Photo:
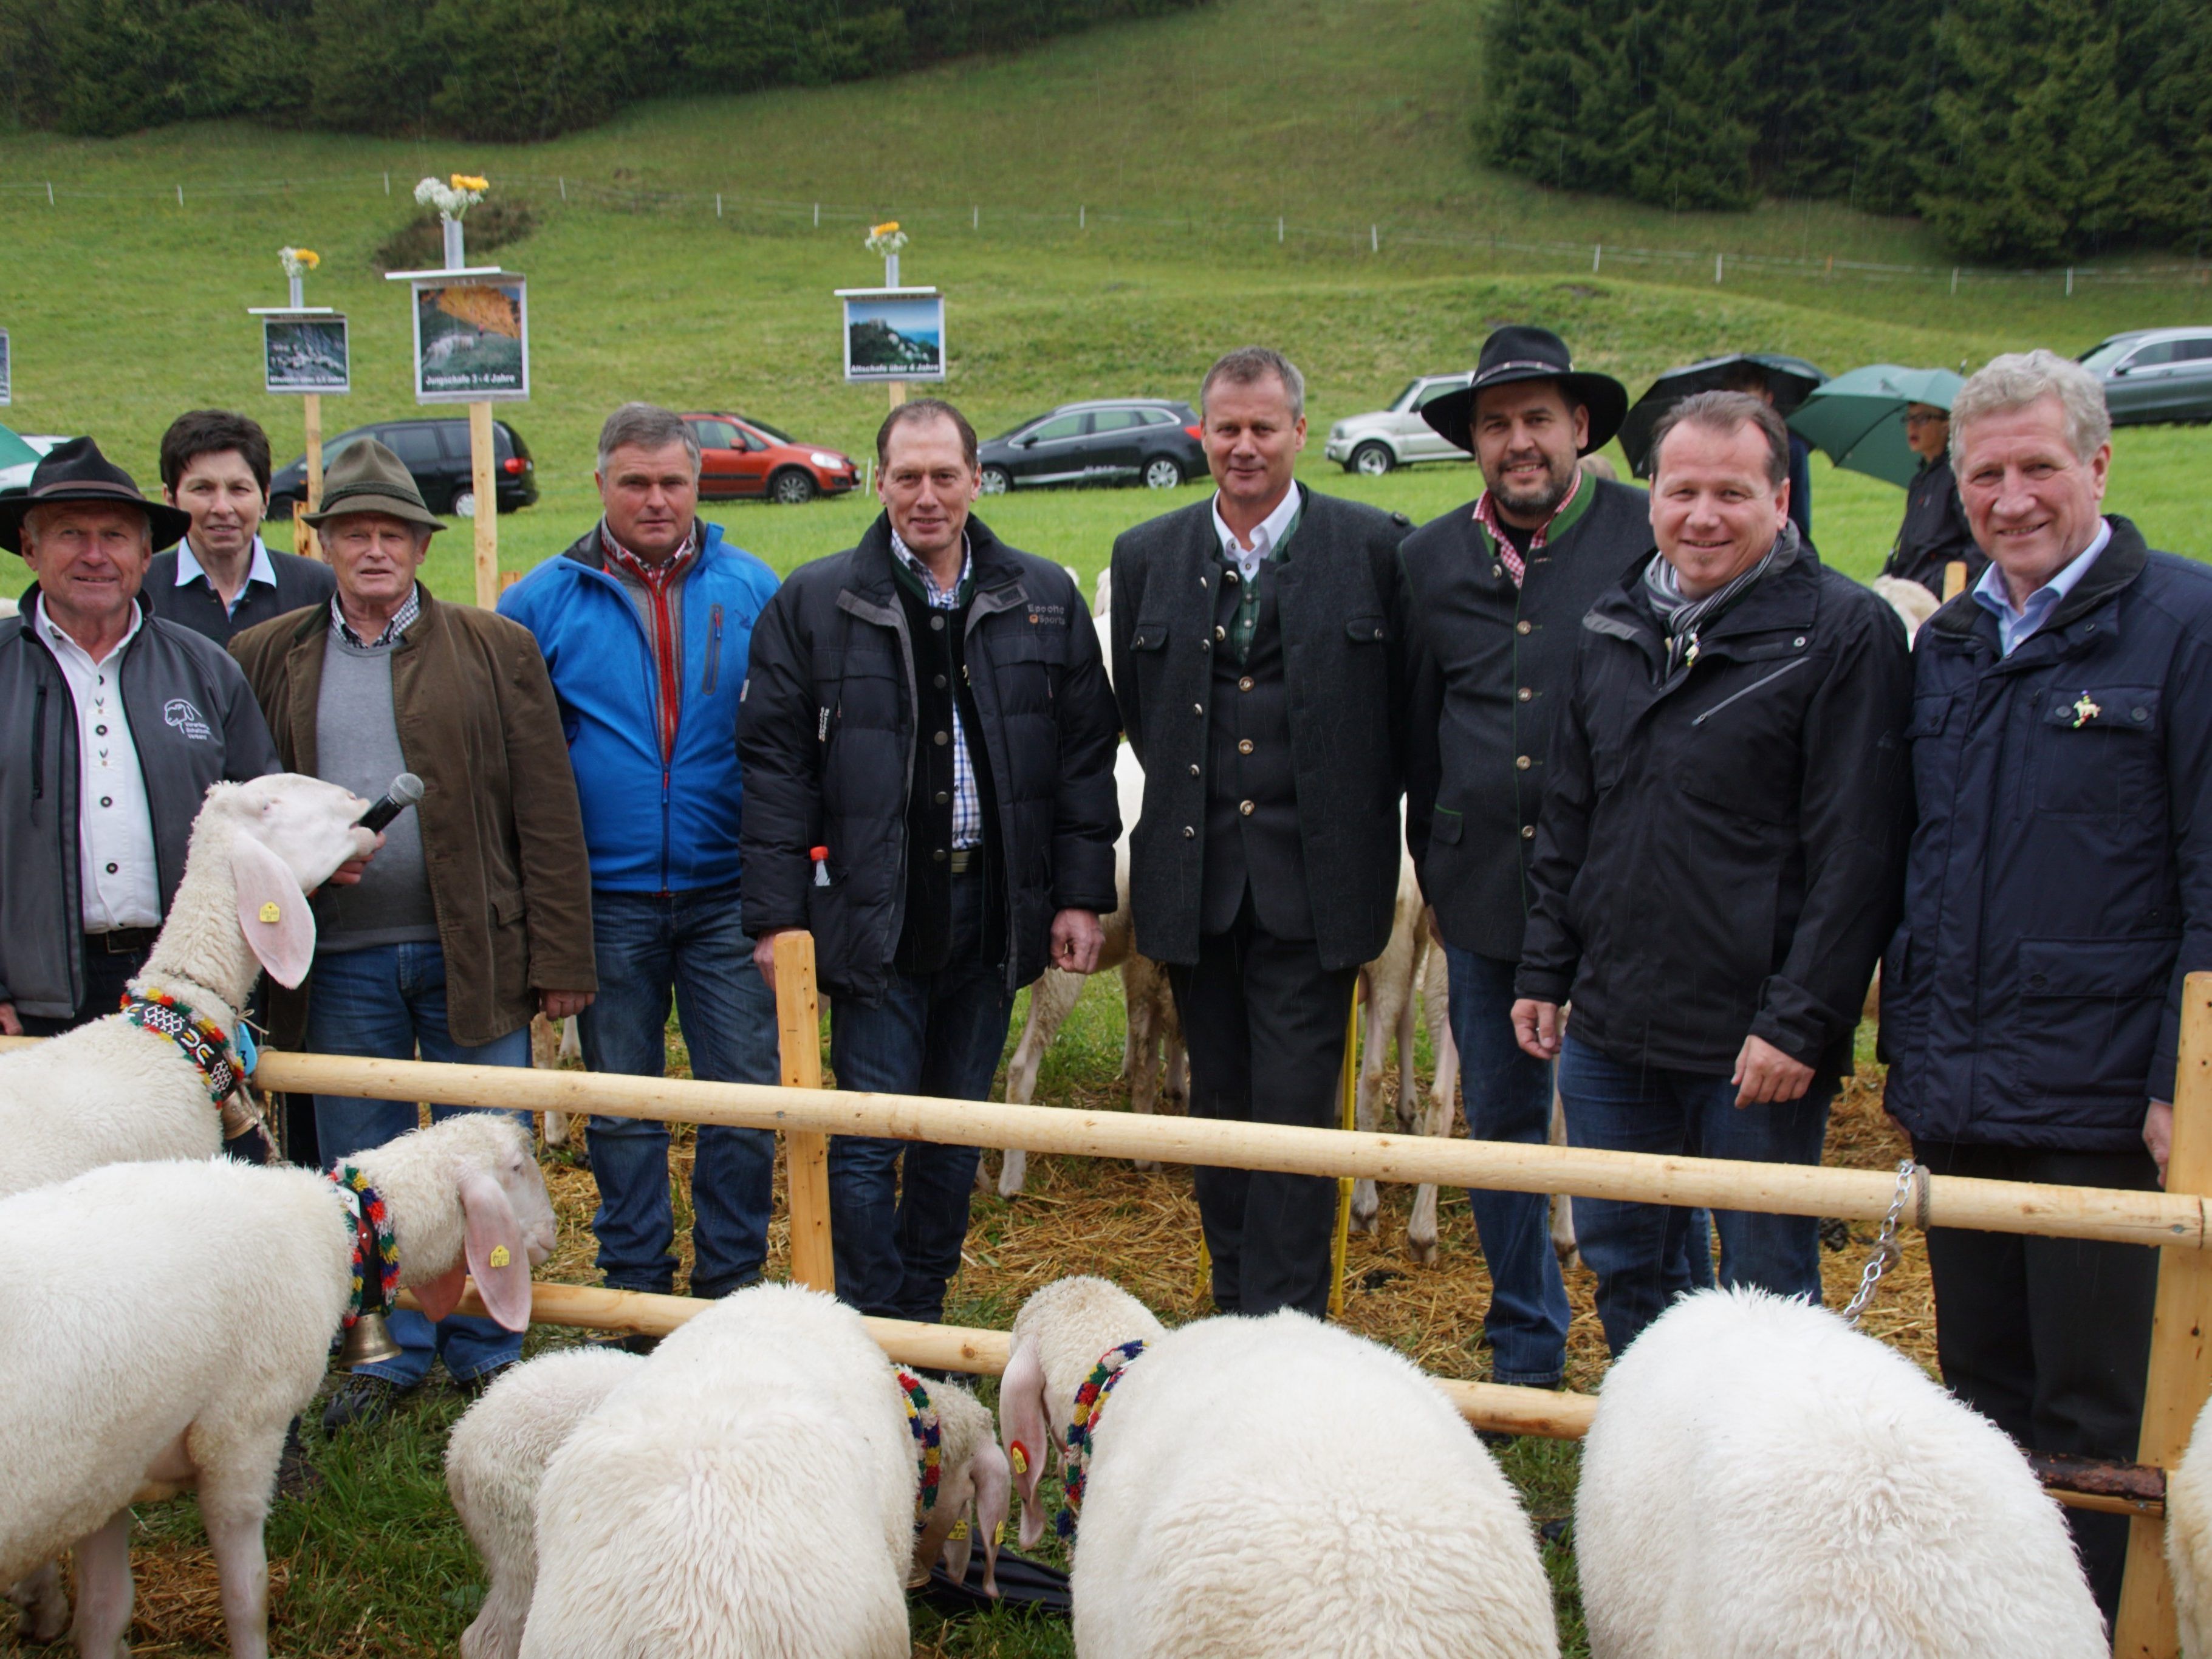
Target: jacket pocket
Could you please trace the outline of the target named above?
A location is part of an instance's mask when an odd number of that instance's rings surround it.
[[[1164,621],[1140,621],[1133,628],[1128,647],[1133,651],[1156,652],[1164,650],[1170,630]]]
[[[1460,811],[1438,806],[1432,810],[1431,838],[1433,842],[1455,846],[1461,841],[1463,829],[1463,815]]]
[[[495,925],[498,927],[512,926],[523,919],[525,908],[523,895],[518,888],[506,887],[494,890],[489,896],[488,904]]]
[[[1387,641],[1388,632],[1383,618],[1378,616],[1360,616],[1347,620],[1346,631],[1348,638],[1355,643],[1378,643]]]
[[[710,631],[706,665],[701,685],[701,695],[710,696],[714,692],[718,682],[724,625],[724,607],[718,603],[713,605],[710,615]]]
[[[2122,1101],[2138,1114],[2166,1002],[2166,991],[2180,941],[2172,936],[2112,940],[2023,939],[2017,949],[2017,1010],[2010,1044],[2016,1094],[2024,1100],[2052,1097],[2106,1097]]]
[[[2139,815],[2156,805],[2163,794],[2162,692],[2156,687],[2104,686],[2072,690],[2061,681],[2045,681],[2037,730],[2035,799],[2038,811],[2066,815]]]

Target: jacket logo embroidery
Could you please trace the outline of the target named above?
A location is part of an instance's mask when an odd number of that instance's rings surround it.
[[[163,708],[164,722],[190,740],[206,741],[211,738],[211,731],[198,708],[187,699],[176,698],[167,701]]]

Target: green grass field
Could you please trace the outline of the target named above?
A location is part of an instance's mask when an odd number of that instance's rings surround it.
[[[1497,322],[1540,321],[1635,391],[1668,365],[1736,348],[1796,352],[1835,372],[1874,361],[1955,366],[2039,343],[2073,355],[2115,329],[2212,319],[2212,293],[2200,282],[2112,282],[1966,272],[1953,293],[1947,256],[1919,227],[1826,204],[1776,201],[1743,216],[1680,214],[1553,191],[1478,167],[1469,136],[1480,0],[1218,0],[1200,10],[878,82],[641,106],[601,129],[527,149],[188,126],[104,143],[0,133],[0,325],[12,334],[15,405],[0,417],[20,432],[90,432],[148,484],[161,430],[185,407],[234,406],[269,425],[284,462],[301,449],[298,403],[261,393],[258,325],[245,309],[281,301],[280,244],[321,252],[307,295],[351,317],[355,393],[325,404],[325,433],[410,413],[407,295],[371,268],[371,251],[411,215],[410,186],[423,173],[479,172],[536,213],[538,231],[493,257],[531,277],[532,399],[502,410],[535,453],[544,500],[499,523],[501,567],[525,570],[563,547],[592,520],[592,441],[607,410],[627,398],[744,411],[860,456],[870,451],[884,394],[840,382],[835,289],[880,280],[860,242],[870,220],[897,216],[912,234],[902,275],[948,293],[949,395],[988,434],[1065,398],[1145,392],[1193,398],[1203,368],[1226,346],[1261,339],[1285,349],[1310,375],[1310,483],[1428,519],[1475,493],[1471,468],[1443,465],[1355,481],[1318,459],[1328,422],[1377,406],[1413,374],[1467,365]],[[478,1567],[446,1504],[437,1461],[453,1406],[428,1400],[369,1451],[322,1455],[331,1489],[271,1522],[289,1643],[315,1655],[447,1652],[482,1595]],[[2164,547],[2211,559],[2207,428],[2146,428],[2120,434],[2109,501]],[[1051,492],[985,504],[1006,538],[1095,576],[1120,530],[1204,494],[1195,484],[1174,492]],[[1903,508],[1900,491],[1814,464],[1815,533],[1824,557],[1861,578],[1879,565]],[[714,507],[708,514],[781,572],[852,544],[874,506],[855,498],[798,507]],[[1042,1101],[1108,1097],[1121,1048],[1119,1005],[1100,984],[1044,1071]],[[1070,1651],[1065,1626],[1002,1617],[947,1626],[917,1614],[917,1653],[1055,1656]],[[1562,1514],[1572,1494],[1573,1449],[1522,1443],[1508,1462],[1537,1514]],[[198,1520],[186,1503],[147,1510],[143,1545],[176,1555],[194,1547]],[[471,592],[469,529],[441,537],[429,579],[447,598]],[[1570,1654],[1581,1652],[1570,1559],[1552,1551]],[[951,1318],[1003,1326],[1012,1308],[969,1300]],[[213,1583],[204,1555],[163,1581]],[[1862,272],[1853,261],[1927,268],[1933,275]],[[197,1638],[161,1651],[212,1652]]]

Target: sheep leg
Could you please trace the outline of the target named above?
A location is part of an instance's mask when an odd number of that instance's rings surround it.
[[[131,1513],[127,1504],[96,1531],[77,1540],[74,1547],[78,1583],[77,1609],[71,1635],[82,1659],[128,1659],[127,1633],[133,1595],[129,1553]]]
[[[62,1584],[58,1561],[49,1561],[10,1588],[8,1599],[19,1607],[18,1635],[21,1640],[34,1644],[48,1644],[58,1639],[69,1625],[70,1605]]]
[[[1374,1035],[1381,1028],[1377,1022],[1376,964],[1371,963],[1361,972],[1361,982],[1366,992],[1368,1016],[1364,1027],[1369,1038],[1360,1055],[1355,1092],[1355,1125],[1361,1133],[1373,1133],[1376,1128],[1376,1097],[1381,1069],[1382,1042]],[[1353,1184],[1348,1229],[1354,1233],[1370,1233],[1376,1229],[1379,1210],[1379,1193],[1372,1178],[1359,1178]]]
[[[1082,992],[1085,976],[1049,968],[1031,987],[1030,1009],[1022,1036],[1009,1066],[1006,1098],[1010,1104],[1032,1103],[1042,1061]],[[996,1188],[1001,1198],[1018,1196],[1026,1178],[1026,1152],[1007,1148]]]
[[[1555,1194],[1551,1200],[1551,1237],[1555,1253],[1563,1266],[1573,1266],[1578,1256],[1578,1244],[1574,1227],[1571,1198],[1564,1194]],[[1549,1144],[1558,1146],[1569,1145],[1563,1103],[1556,1090],[1548,1135]]]
[[[268,1582],[264,1534],[268,1495],[283,1443],[282,1429],[264,1449],[258,1434],[255,1443],[220,1472],[203,1471],[199,1484],[202,1516],[216,1561],[222,1604],[234,1659],[267,1659]]]

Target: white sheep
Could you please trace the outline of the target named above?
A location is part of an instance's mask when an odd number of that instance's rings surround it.
[[[1422,896],[1410,854],[1403,854],[1392,931],[1382,955],[1361,969],[1361,984],[1365,994],[1364,1037],[1358,1074],[1355,1123],[1359,1131],[1372,1133],[1381,1127],[1379,1096],[1385,1063],[1395,1040],[1400,1065],[1395,1116],[1401,1133],[1449,1137],[1456,1102],[1456,1048],[1451,1044],[1441,940]],[[1433,1262],[1437,1257],[1437,1188],[1431,1183],[1418,1186],[1407,1226],[1407,1253],[1418,1262]],[[1420,1097],[1415,1064],[1417,994],[1423,999],[1436,1061],[1435,1083],[1425,1103]],[[1379,1194],[1371,1178],[1353,1184],[1351,1226],[1362,1233],[1374,1230],[1379,1212]]]
[[[1639,1337],[1607,1375],[1583,1458],[1575,1523],[1576,1553],[1593,1659],[1740,1659],[1850,1655],[1852,1659],[2089,1659],[2109,1651],[2100,1617],[2057,1504],[2043,1492],[2014,1443],[1898,1353],[1821,1309],[1752,1289],[1698,1292],[1676,1303]]]
[[[1201,1654],[1215,1659],[1326,1653],[1333,1659],[1534,1659],[1559,1652],[1549,1588],[1528,1522],[1498,1468],[1436,1385],[1400,1354],[1295,1312],[1200,1321],[1168,1334],[1142,1305],[1105,1279],[1063,1279],[1031,1296],[1016,1319],[1000,1395],[1000,1425],[1024,1499],[1023,1541],[1034,1544],[1042,1527],[1036,1493],[1048,1443],[1065,1455],[1075,1397],[1104,1354],[1134,1339],[1152,1345],[1130,1363],[1097,1419],[1072,1566],[1076,1650],[1122,1659]]]
[[[367,854],[374,838],[356,823],[368,804],[337,785],[296,775],[212,787],[194,824],[186,862],[170,912],[134,988],[157,988],[221,1029],[234,1059],[238,1022],[260,969],[289,987],[301,982],[313,958],[316,929],[306,894],[346,861]],[[176,1044],[113,1013],[31,1048],[0,1056],[0,1198],[63,1180],[111,1163],[210,1156],[220,1150],[225,1127],[202,1071]]]
[[[1941,601],[1920,582],[1881,574],[1869,585],[1877,596],[1887,602],[1897,613],[1905,628],[1909,646],[1915,641],[1919,627],[1940,608]]]
[[[2212,1433],[2207,1433],[2207,1422],[2212,1422],[2212,1402],[2197,1417],[2184,1457],[2167,1476],[2163,1543],[2172,1583],[2182,1659],[2212,1659]]]
[[[0,1504],[0,1583],[33,1574],[19,1589],[43,1636],[53,1636],[62,1605],[53,1557],[75,1548],[80,1600],[73,1633],[81,1654],[109,1659],[124,1653],[132,1595],[127,1543],[134,1496],[194,1486],[214,1554],[233,1656],[266,1656],[266,1571],[261,1534],[289,1424],[312,1399],[325,1374],[330,1340],[348,1310],[356,1229],[345,1197],[329,1178],[289,1166],[258,1167],[213,1159],[116,1164],[0,1201],[0,1468],[7,1471],[7,1502]],[[543,1260],[554,1242],[553,1214],[523,1130],[506,1118],[470,1114],[360,1153],[350,1161],[382,1199],[397,1244],[399,1284],[412,1286],[433,1318],[451,1311],[472,1273],[491,1314],[510,1330],[528,1323],[531,1262]]]
[[[614,1349],[586,1346],[549,1353],[511,1369],[454,1425],[446,1453],[447,1481],[454,1507],[487,1568],[490,1583],[482,1609],[460,1639],[462,1659],[516,1659],[538,1577],[536,1522],[538,1499],[549,1462],[567,1438],[618,1386],[637,1375],[647,1358]],[[1006,1516],[1009,1489],[1006,1458],[993,1437],[989,1415],[970,1394],[950,1383],[930,1382],[926,1392],[940,1424],[941,1480],[928,1527],[916,1544],[914,1570],[926,1581],[929,1560],[940,1558],[954,1577],[965,1577],[973,1533],[981,1532],[987,1550],[986,1590],[993,1594],[998,1528]],[[947,1540],[963,1521],[969,1523],[957,1540]]]
[[[791,1285],[760,1285],[724,1297],[681,1327],[574,1427],[549,1462],[537,1498],[537,1580],[520,1651],[526,1659],[901,1659],[910,1650],[904,1593],[915,1548],[918,1456],[900,1386],[857,1313],[827,1295]]]

